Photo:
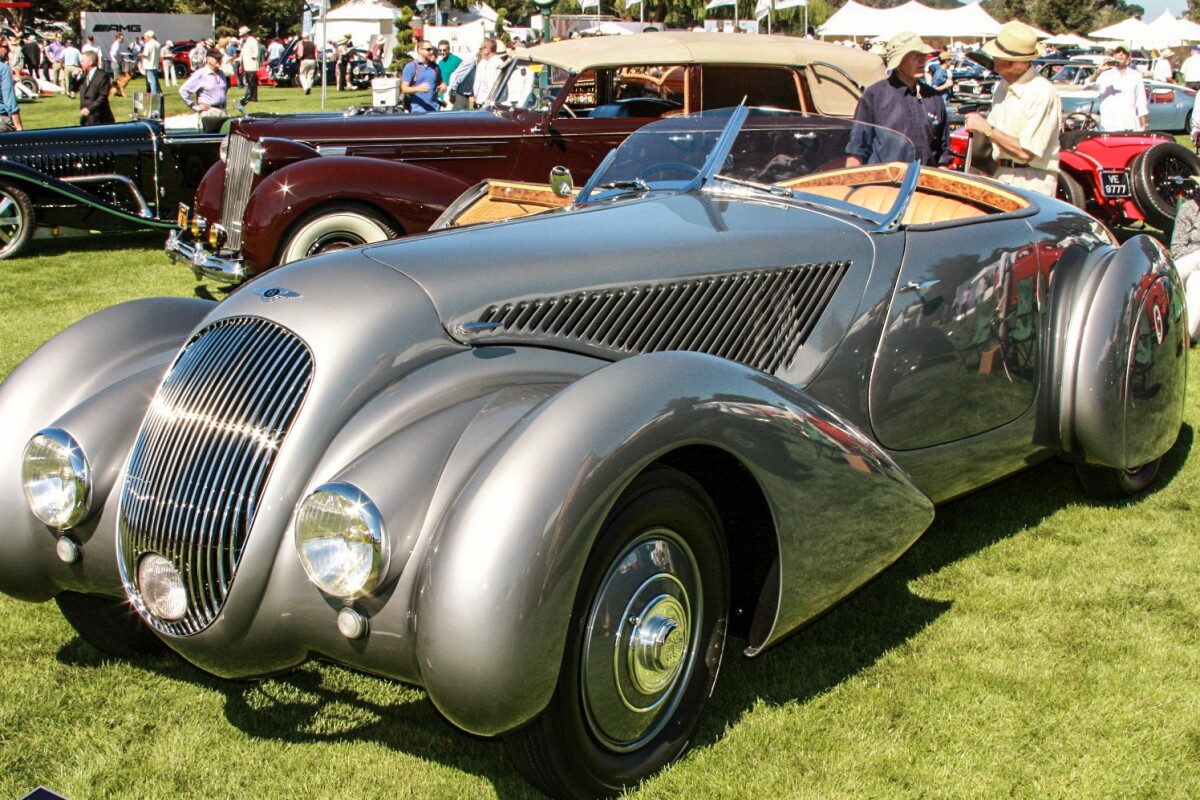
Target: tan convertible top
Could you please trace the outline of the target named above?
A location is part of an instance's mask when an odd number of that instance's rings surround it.
[[[774,35],[742,35],[718,33],[675,31],[575,39],[515,51],[516,57],[579,72],[596,67],[635,65],[712,63],[725,64],[805,66],[813,62],[823,62],[839,66],[865,87],[885,77],[883,62],[878,56],[853,48],[793,37]]]

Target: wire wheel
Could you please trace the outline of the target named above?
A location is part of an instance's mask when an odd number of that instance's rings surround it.
[[[558,687],[550,705],[529,725],[504,737],[510,756],[527,779],[554,798],[613,797],[684,754],[717,678],[724,647],[729,585],[724,539],[717,513],[705,491],[693,479],[671,468],[652,467],[632,482],[610,512],[582,575]]]
[[[20,253],[31,237],[35,222],[35,213],[31,200],[23,191],[8,183],[0,183],[0,259],[10,258]]]
[[[1151,147],[1133,160],[1130,171],[1132,193],[1148,223],[1165,232],[1172,231],[1177,210],[1177,202],[1184,192],[1192,176],[1200,175],[1200,159],[1184,147],[1174,142],[1164,142]]]

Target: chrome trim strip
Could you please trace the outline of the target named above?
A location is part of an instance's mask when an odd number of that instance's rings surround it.
[[[64,183],[75,184],[82,184],[112,181],[124,185],[129,189],[138,208],[141,216],[154,219],[155,215],[150,209],[138,187],[134,181],[127,176],[114,173],[93,175],[65,177],[61,179]]]

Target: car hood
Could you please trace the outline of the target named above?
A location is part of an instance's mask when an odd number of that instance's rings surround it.
[[[107,125],[48,128],[6,132],[0,139],[0,157],[16,152],[28,152],[44,154],[46,149],[60,147],[78,149],[81,145],[96,150],[109,150],[132,144],[141,144],[153,140],[161,131],[160,123],[142,120]]]
[[[857,305],[875,248],[855,219],[762,197],[732,199],[722,195],[694,192],[609,201],[587,208],[571,208],[508,222],[449,230],[366,248],[365,255],[412,278],[428,294],[447,330],[460,341],[488,343],[487,327],[498,312],[524,305],[531,308],[568,304],[584,297],[628,298],[636,304],[663,290],[702,293],[724,281],[757,280],[802,268],[844,267],[850,273],[840,289],[851,310]],[[581,342],[550,339],[552,345],[573,350]],[[584,342],[583,350],[596,355],[595,342]],[[702,327],[706,321],[690,320],[686,323]],[[548,343],[543,331],[537,340]]]
[[[415,114],[398,114],[327,115],[240,119],[231,124],[231,132],[256,141],[270,136],[312,143],[369,140],[402,140],[412,138],[460,138],[509,131],[527,117],[531,121],[542,118],[540,114],[524,111],[520,112],[481,110]]]

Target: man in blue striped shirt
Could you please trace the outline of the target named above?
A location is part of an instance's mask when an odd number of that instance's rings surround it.
[[[15,92],[13,73],[9,64],[10,44],[7,37],[0,36],[0,132],[4,132],[24,129]]]

